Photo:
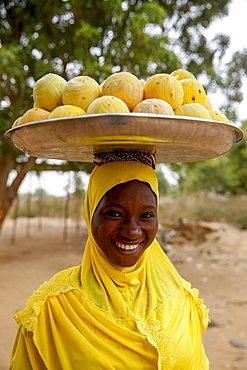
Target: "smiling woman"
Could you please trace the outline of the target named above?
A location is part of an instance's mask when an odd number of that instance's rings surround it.
[[[203,302],[198,296],[198,291],[181,277],[163,251],[155,237],[157,229],[158,180],[152,166],[138,162],[128,161],[105,163],[95,167],[90,177],[84,205],[84,216],[88,229],[88,237],[81,265],[59,272],[50,281],[43,284],[29,299],[25,309],[17,314],[18,331],[13,350],[10,369],[17,370],[62,369],[66,370],[79,369],[141,369],[145,370],[186,369],[208,370],[208,362],[202,341],[202,333],[208,325],[208,311]]]

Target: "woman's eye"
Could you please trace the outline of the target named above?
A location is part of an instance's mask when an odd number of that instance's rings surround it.
[[[154,216],[154,214],[149,212],[143,214],[142,213],[141,218],[153,218]]]
[[[115,210],[110,210],[106,212],[106,216],[111,217],[121,217],[121,213]]]

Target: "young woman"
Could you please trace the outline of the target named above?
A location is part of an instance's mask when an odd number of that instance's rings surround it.
[[[158,199],[158,184],[155,172],[150,165],[132,161],[104,163],[100,166],[96,166],[91,175],[84,206],[84,215],[88,228],[88,238],[82,264],[58,273],[48,282],[44,283],[29,299],[25,309],[17,314],[18,329],[11,360],[10,369],[17,370],[42,369],[57,370],[98,369],[96,370],[131,369],[153,370],[176,369],[204,370],[209,368],[202,341],[202,333],[208,325],[208,312],[202,300],[198,296],[198,291],[182,278],[167,257],[155,238],[158,225],[157,213]]]

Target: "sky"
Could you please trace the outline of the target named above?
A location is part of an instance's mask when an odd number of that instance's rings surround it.
[[[229,10],[229,16],[222,19],[222,20],[215,22],[206,33],[209,39],[213,38],[214,33],[221,32],[230,35],[231,39],[231,44],[229,50],[229,56],[236,51],[247,47],[247,42],[245,37],[247,34],[247,24],[246,20],[247,8],[247,0],[233,0]],[[46,172],[41,174],[40,179],[29,173],[19,189],[20,193],[25,193],[30,192],[34,193],[36,189],[43,188],[48,194],[56,196],[65,196],[68,188],[70,192],[74,190],[73,183],[69,173],[60,174],[53,172],[48,173]],[[241,121],[247,118],[247,79],[244,83],[243,91],[244,95],[244,100],[239,107],[238,113]],[[222,97],[219,95],[211,97],[214,109],[217,109],[221,105]],[[86,187],[88,180],[88,176],[82,175]]]

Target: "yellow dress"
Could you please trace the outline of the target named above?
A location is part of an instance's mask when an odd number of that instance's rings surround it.
[[[41,369],[56,370],[96,369],[100,370],[127,369],[160,370],[175,369],[202,370],[210,368],[202,341],[202,333],[208,325],[208,311],[202,300],[198,296],[198,290],[192,289],[190,284],[181,277],[163,251],[156,239],[143,254],[135,266],[124,268],[113,266],[105,257],[93,238],[90,226],[93,214],[102,196],[115,185],[133,179],[148,182],[158,198],[157,180],[153,170],[149,166],[134,162],[128,163],[113,162],[96,168],[91,175],[84,208],[84,214],[89,234],[82,264],[60,272],[49,281],[43,284],[29,299],[25,309],[16,315],[18,329],[11,359],[10,369],[17,370]]]

